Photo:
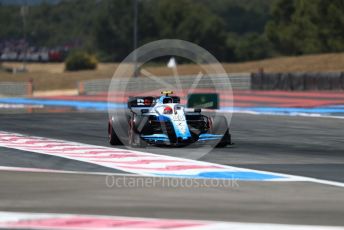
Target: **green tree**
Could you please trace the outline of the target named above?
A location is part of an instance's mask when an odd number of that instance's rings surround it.
[[[228,46],[232,48],[234,53],[233,54],[235,58],[234,61],[245,61],[262,59],[268,57],[272,55],[272,49],[271,44],[265,36],[257,33],[248,33],[243,36],[233,35],[234,34],[229,35],[227,42]]]
[[[292,15],[294,14],[295,10],[294,0],[279,0],[273,5],[271,14],[272,18],[267,24],[265,30],[268,38],[274,45],[276,49],[282,53],[287,54],[295,54],[296,46],[293,39],[290,39],[294,36],[292,25]]]
[[[272,20],[266,25],[266,34],[269,39],[275,46],[276,50],[283,54],[306,54],[328,52],[335,52],[344,51],[344,17],[342,12],[344,12],[344,2],[341,0],[314,0],[310,1],[300,0],[278,0],[272,9]]]
[[[4,6],[0,5],[0,38],[20,38],[23,36],[22,29],[22,21],[20,15],[20,8],[16,6]]]
[[[319,35],[325,46],[325,52],[337,52],[344,51],[344,13],[343,15],[344,9],[344,0],[338,0],[324,1],[325,0],[319,2],[318,9],[322,16],[319,20],[319,24],[321,24]]]
[[[132,49],[132,28],[133,22],[132,5],[132,1],[122,0],[118,0],[114,1],[107,1],[99,13],[96,23],[94,31],[95,39],[96,44],[100,51],[104,53],[110,61],[119,61],[129,54]]]
[[[248,33],[263,33],[266,22],[269,20],[270,15],[269,11],[272,0],[208,0],[200,0],[207,6],[217,15],[224,21],[225,25],[225,31],[231,33],[235,33],[241,35]]]
[[[223,60],[225,56],[225,30],[223,21],[209,10],[203,5],[199,3],[186,0],[176,0],[172,1],[168,0],[158,1],[158,9],[155,17],[160,32],[159,34],[159,38],[172,38],[181,39],[193,42],[205,48],[218,58]]]

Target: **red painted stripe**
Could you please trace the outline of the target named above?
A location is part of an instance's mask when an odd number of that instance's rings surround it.
[[[92,156],[100,154],[107,154],[105,153],[113,154],[117,154],[117,155],[119,154],[124,156],[127,155],[133,156],[133,153],[129,151],[122,151],[112,150],[114,151],[110,150],[106,150],[102,151],[87,151],[80,153],[67,153],[69,154],[76,157],[81,156],[85,156],[89,155]],[[139,155],[142,156],[142,155],[143,154]],[[55,150],[58,151],[60,150]]]
[[[344,101],[342,104],[341,102],[337,103],[333,102],[329,103],[330,102],[324,102],[319,101],[315,102],[308,102],[306,106],[303,102],[294,102],[282,104],[280,107],[286,107],[290,108],[291,107],[308,108],[319,107],[324,106],[339,105],[343,105],[344,103]]]
[[[234,100],[237,101],[245,101],[264,102],[276,102],[280,103],[287,102],[302,102],[306,105],[310,102],[317,102],[317,100],[315,99],[309,99],[295,98],[291,100],[290,98],[281,98],[271,97],[257,96],[251,97],[253,96],[235,96]],[[333,103],[333,101],[331,100],[324,101],[322,102]],[[344,103],[344,100],[340,101],[340,102]]]
[[[218,166],[191,165],[193,164],[187,161],[182,165],[172,166],[164,165],[164,163],[179,162],[183,163],[186,160],[182,159],[166,159],[165,157],[156,155],[141,153],[135,153],[128,151],[112,149],[107,149],[89,146],[65,147],[58,149],[52,149],[51,146],[46,145],[42,149],[41,146],[35,146],[48,141],[42,138],[19,136],[14,135],[12,136],[17,138],[11,138],[2,141],[7,146],[11,146],[19,148],[23,148],[28,151],[37,149],[35,150],[43,151],[48,154],[52,154],[58,156],[68,156],[77,159],[87,159],[94,163],[99,162],[111,164],[118,168],[135,169],[140,169],[140,167],[134,167],[131,165],[146,165],[154,163],[159,163],[163,166],[159,168],[147,168],[141,167],[141,169],[152,171],[174,171],[178,170],[179,171],[191,169],[207,169],[222,168]],[[124,159],[126,158],[138,158],[139,160],[130,161],[122,162],[114,161],[114,159]],[[156,158],[158,159],[144,159],[145,156]],[[22,143],[14,143],[15,141],[19,141],[21,140],[26,140]],[[83,153],[74,153],[71,151],[83,151]],[[73,143],[65,143],[69,145],[73,145]],[[54,142],[51,140],[49,140],[49,143]],[[57,142],[57,146],[58,145],[62,144]],[[124,168],[124,164],[127,164]],[[11,139],[12,142],[8,140]],[[99,154],[106,154],[102,155]]]
[[[234,106],[239,107],[284,107],[289,108],[293,107],[308,108],[325,106],[338,105],[343,105],[344,103],[338,102],[333,102],[311,101],[307,102],[307,104],[306,105],[304,101],[292,101],[292,100],[289,102],[285,102],[281,103],[277,102],[273,103],[265,102],[253,102],[249,103],[245,102],[244,103],[240,102],[236,102],[235,101]],[[221,106],[230,106],[226,103],[221,103]]]
[[[147,219],[143,219],[112,217],[114,218],[106,217],[93,217],[73,216],[68,217],[43,218],[36,220],[35,219],[18,221],[8,225],[10,227],[40,228],[52,228],[67,229],[71,228],[75,229],[82,228],[82,229],[86,228],[90,229],[91,228],[95,229],[98,228],[120,228],[141,229],[154,228],[158,229],[179,228],[192,227],[205,225],[203,223],[196,221],[171,220]]]
[[[70,144],[60,143],[62,144],[46,144],[46,145],[31,147],[36,149],[43,148],[51,148],[65,146],[65,147],[72,146],[74,145]],[[26,146],[28,145],[24,145],[22,146]]]
[[[150,168],[131,166],[126,166],[122,168],[133,169],[146,170],[163,171],[177,171],[184,170],[201,169],[221,169],[224,167],[208,165],[176,165],[172,166],[168,166],[160,168]]]
[[[344,91],[265,91],[253,90],[251,91],[234,91],[234,95],[246,95],[267,96],[277,96],[282,97],[280,96],[287,97],[304,97],[325,98],[330,98],[334,99],[335,98],[344,99]]]
[[[240,107],[253,107],[257,104],[255,104],[251,102],[234,102],[234,104],[232,104],[233,106]],[[220,102],[220,105],[223,106],[231,106],[227,103]]]
[[[90,156],[86,156],[82,154],[78,155],[70,154],[69,153],[64,155],[69,155],[73,157],[83,158],[87,159],[105,159],[122,158],[139,158],[143,156],[144,155],[136,154],[112,154],[101,156],[93,156],[95,155]],[[111,162],[107,160],[102,162]],[[95,161],[97,160],[93,160]]]
[[[125,161],[117,161],[109,160],[111,161],[105,160],[96,160],[94,161],[100,162],[104,162],[120,164],[140,165],[143,164],[143,165],[147,164],[156,163],[168,163],[179,162],[183,162],[180,160],[172,160],[159,159],[155,160],[143,160]]]

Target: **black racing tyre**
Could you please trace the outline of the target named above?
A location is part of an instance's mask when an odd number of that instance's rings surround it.
[[[217,148],[221,148],[226,147],[226,146],[231,144],[231,133],[230,135],[227,119],[223,116],[217,116],[213,118],[213,122],[212,133],[215,134],[223,135],[222,139],[217,143],[215,147]]]
[[[232,144],[231,139],[231,134],[229,133],[229,129],[227,129],[223,137],[220,142],[216,145],[216,148],[223,148],[227,146],[228,145]]]
[[[119,138],[118,137],[116,133],[113,128],[112,124],[109,121],[108,128],[108,140],[111,145],[123,145],[123,144]]]

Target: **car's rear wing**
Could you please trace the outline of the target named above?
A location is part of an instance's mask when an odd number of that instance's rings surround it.
[[[129,109],[133,108],[148,107],[152,107],[154,106],[156,102],[156,98],[151,96],[146,96],[148,97],[129,97],[128,100],[128,107]]]
[[[129,97],[128,102],[128,107],[129,109],[134,108],[147,107],[151,107],[155,106],[156,102],[158,101],[160,97],[147,96],[145,97]],[[180,97],[176,96],[169,96],[167,97],[172,99],[172,103],[180,103]]]

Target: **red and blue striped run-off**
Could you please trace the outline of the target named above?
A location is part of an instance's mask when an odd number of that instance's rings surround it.
[[[276,173],[265,172],[228,166],[193,160],[130,150],[91,145],[47,138],[21,135],[16,133],[0,132],[0,146],[24,151],[29,154],[33,152],[80,161],[141,175],[167,177],[198,178],[239,180],[262,181],[288,181],[299,180],[295,177]]]

